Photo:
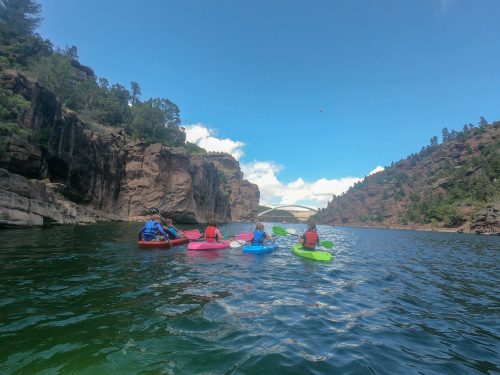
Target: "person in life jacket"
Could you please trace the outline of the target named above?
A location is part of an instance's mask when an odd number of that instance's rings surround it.
[[[299,238],[299,242],[302,244],[304,249],[309,250],[314,250],[317,243],[318,245],[319,243],[319,237],[316,229],[316,225],[313,223],[309,223],[308,226],[308,230]]]
[[[138,236],[139,242],[141,239],[141,235],[143,235],[143,240],[148,241],[163,240],[160,235],[164,236],[164,239],[168,241],[169,237],[162,227],[160,223],[160,219],[158,215],[153,215],[150,220],[147,221],[142,229],[139,231]]]
[[[210,220],[207,227],[206,227],[204,236],[206,241],[208,242],[212,242],[217,241],[217,242],[223,238],[223,236],[220,231],[215,220],[211,220],[211,222]]]
[[[253,233],[253,237],[251,243],[252,246],[258,246],[263,245],[264,241],[267,240],[273,240],[271,236],[267,235],[264,231],[264,225],[261,223],[257,223],[256,226],[255,230]]]
[[[173,226],[173,223],[171,219],[166,219],[165,222],[166,226],[165,230],[169,236],[170,239],[177,239],[182,237],[181,233]]]

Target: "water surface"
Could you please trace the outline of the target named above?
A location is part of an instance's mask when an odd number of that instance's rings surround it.
[[[86,374],[408,374],[500,374],[500,238],[471,235],[319,226],[321,238],[334,240],[333,263],[320,263],[296,257],[288,250],[294,242],[294,237],[280,238],[281,249],[271,254],[255,255],[233,249],[210,252],[190,252],[183,246],[168,250],[137,250],[135,239],[139,224],[116,223],[84,226],[64,226],[45,229],[13,229],[0,231],[0,243],[0,365],[1,373]],[[250,230],[253,224],[230,224],[222,227],[223,232],[233,234]],[[301,232],[304,226],[288,225]]]

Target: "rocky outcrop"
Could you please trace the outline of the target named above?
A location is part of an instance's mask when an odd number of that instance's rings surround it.
[[[58,191],[59,185],[37,180],[31,180],[19,175],[11,173],[4,169],[0,169],[0,226],[40,226],[50,224],[61,224],[92,223],[102,220],[120,219],[108,214],[104,214],[99,211],[81,206],[67,200]]]
[[[3,73],[7,88],[15,93],[20,94],[31,101],[30,110],[22,114],[19,121],[22,128],[29,131],[29,138],[13,135],[7,141],[7,149],[8,157],[0,162],[0,166],[10,171],[30,178],[47,179],[55,183],[63,184],[65,188],[62,194],[76,203],[89,204],[106,212],[112,208],[120,187],[121,176],[124,169],[125,149],[125,137],[122,131],[94,125],[94,130],[84,123],[72,112],[63,110],[61,104],[52,92],[37,84],[31,82],[16,71],[8,71]]]
[[[227,154],[221,153],[211,153],[206,156],[217,168],[223,174],[225,182],[228,186],[230,192],[231,218],[232,221],[253,221],[258,211],[258,207],[260,196],[258,186],[247,181],[243,180],[243,175],[240,168],[239,162]]]
[[[470,227],[471,231],[478,234],[499,234],[500,228],[500,202],[495,204],[488,204],[476,214]]]
[[[189,155],[184,149],[168,147],[158,144],[150,145],[131,139],[123,130],[83,121],[74,113],[64,109],[53,93],[17,72],[12,70],[2,72],[4,85],[9,93],[21,95],[32,104],[30,109],[20,114],[18,123],[29,135],[13,134],[2,140],[6,147],[6,154],[0,161],[0,168],[9,173],[9,180],[24,181],[22,185],[30,187],[17,189],[18,184],[4,183],[8,188],[0,190],[1,225],[39,225],[50,222],[59,223],[87,222],[98,220],[124,220],[146,214],[148,208],[155,207],[178,222],[205,222],[213,217],[220,222],[235,220],[252,220],[256,211],[259,195],[257,187],[243,180],[238,163],[229,155],[219,155],[216,159],[209,154]],[[38,202],[45,202],[46,209],[30,209]],[[32,192],[21,195],[18,190]],[[44,179],[47,183],[34,181]]]
[[[139,216],[146,208],[156,207],[164,214],[168,215],[176,221],[190,223],[205,222],[213,218],[219,222],[253,220],[256,214],[259,198],[258,187],[244,180],[237,161],[228,154],[208,154],[188,155],[184,149],[161,146],[160,144],[148,145],[142,142],[132,142],[128,145],[126,165],[117,202],[118,214],[125,216]]]
[[[499,181],[500,139],[500,122],[478,128],[472,128],[457,135],[454,139],[441,144],[425,148],[420,152],[396,163],[383,171],[367,177],[344,194],[333,199],[328,206],[313,218],[319,222],[332,225],[367,226],[452,231],[486,234],[500,234],[500,204],[497,199],[500,189]]]
[[[204,222],[214,217],[219,222],[230,221],[230,208],[229,194],[218,170],[214,165],[204,158],[199,156],[191,157],[183,149],[166,147],[159,144],[154,144],[149,146],[142,142],[131,142],[128,148],[124,175],[121,184],[122,188],[117,199],[117,213],[126,216],[139,216],[152,207],[158,208],[162,214],[170,216],[176,221],[189,223]]]

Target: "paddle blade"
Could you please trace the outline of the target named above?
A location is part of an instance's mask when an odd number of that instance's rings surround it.
[[[183,231],[182,233],[184,236],[190,240],[196,240],[202,237],[202,235],[198,229],[193,229],[195,230],[191,230]]]
[[[253,233],[240,233],[235,236],[237,240],[241,240],[248,241],[252,240],[253,236]]]
[[[320,244],[327,249],[329,249],[333,248],[333,242],[331,241],[326,240],[324,241],[320,241]]]
[[[287,228],[286,231],[287,233],[292,235],[296,235],[296,230],[292,228]]]
[[[231,241],[229,244],[231,248],[238,248],[242,246],[242,244],[238,241]]]
[[[288,233],[286,229],[279,226],[273,226],[272,228],[273,234],[281,236],[286,236]]]

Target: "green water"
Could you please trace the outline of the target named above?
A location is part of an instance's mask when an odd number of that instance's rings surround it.
[[[333,263],[321,263],[300,258],[290,253],[293,237],[280,238],[281,249],[269,254],[247,254],[238,249],[202,252],[187,251],[185,245],[169,250],[140,251],[135,242],[139,224],[116,223],[99,225],[54,227],[46,229],[1,230],[0,251],[0,336],[0,369],[2,374],[396,374],[491,374],[500,372],[499,353],[500,343],[499,312],[500,238],[455,234],[348,228],[318,227],[322,238],[335,242]],[[224,233],[248,232],[252,224],[230,224],[222,227]],[[304,226],[289,225],[300,232]]]

